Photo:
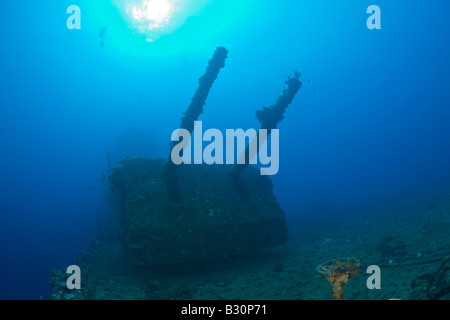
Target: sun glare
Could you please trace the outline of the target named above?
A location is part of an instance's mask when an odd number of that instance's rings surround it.
[[[131,14],[134,20],[145,25],[148,30],[158,29],[164,27],[169,21],[171,17],[174,10],[174,4],[168,0],[144,0],[138,5],[134,5],[130,6],[127,10],[128,14]]]
[[[202,11],[212,0],[109,0],[115,5],[131,30],[139,38],[145,38],[146,41],[152,42],[165,35],[171,34],[185,23],[189,17],[198,16]]]

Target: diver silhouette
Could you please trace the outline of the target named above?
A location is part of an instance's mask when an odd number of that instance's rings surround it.
[[[106,26],[102,26],[98,33],[98,35],[100,43],[100,47],[104,48],[104,40],[107,29],[107,27]]]

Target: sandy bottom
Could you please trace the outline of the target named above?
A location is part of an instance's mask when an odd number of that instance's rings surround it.
[[[376,208],[357,214],[350,214],[333,219],[318,217],[306,220],[288,221],[289,240],[286,244],[249,255],[226,260],[212,268],[207,265],[200,265],[193,268],[178,267],[173,269],[158,270],[128,266],[126,252],[118,245],[94,240],[92,246],[82,253],[75,263],[81,267],[83,278],[83,289],[76,292],[64,288],[67,275],[57,271],[51,281],[52,289],[51,299],[186,299],[289,300],[293,299],[310,300],[326,300],[331,298],[331,289],[326,279],[316,273],[315,269],[320,263],[337,258],[354,257],[360,260],[359,276],[351,279],[345,287],[345,300],[410,299],[414,279],[426,272],[437,272],[443,258],[450,254],[450,204],[444,201],[427,199],[401,205]],[[366,283],[369,276],[366,272],[368,265],[379,265],[381,272],[381,289],[368,289]],[[395,244],[403,244],[407,253],[397,257],[387,255],[380,245],[389,238]]]

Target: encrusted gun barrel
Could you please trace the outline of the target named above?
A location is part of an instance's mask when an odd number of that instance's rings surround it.
[[[278,123],[284,119],[284,113],[287,108],[292,102],[298,91],[302,86],[302,83],[299,79],[301,75],[299,71],[295,71],[291,77],[290,75],[285,82],[286,86],[274,105],[256,111],[256,118],[260,121],[261,125],[260,129],[268,130],[268,134],[271,134],[271,130],[277,128]],[[249,167],[249,159],[253,158],[256,154],[250,154],[249,144],[245,150],[245,154],[241,155],[245,160],[243,164],[236,164],[231,170],[231,176],[239,193],[241,198],[248,201],[250,198],[249,194],[242,184],[241,179],[241,175],[245,168]],[[266,141],[258,141],[259,146]]]
[[[207,98],[211,88],[219,73],[221,68],[225,67],[225,61],[229,51],[223,47],[217,47],[213,56],[209,62],[205,73],[198,81],[199,85],[187,110],[182,117],[180,129],[184,129],[190,132],[191,134],[194,129],[194,123],[203,112],[203,107],[206,103]],[[168,161],[166,162],[165,169],[165,176],[168,193],[172,202],[180,202],[182,201],[178,177],[176,173],[178,166],[171,161],[171,153],[170,151]],[[172,142],[170,150],[171,151],[176,143]]]

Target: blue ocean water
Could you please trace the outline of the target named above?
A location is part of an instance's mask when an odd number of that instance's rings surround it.
[[[0,94],[0,299],[39,299],[49,293],[47,269],[67,267],[96,233],[98,219],[107,215],[108,208],[101,179],[108,168],[126,155],[167,158],[171,133],[176,129],[210,57],[218,45],[229,49],[228,59],[210,93],[201,119],[205,128],[259,128],[254,111],[274,103],[282,91],[285,79],[296,70],[301,72],[303,85],[280,125],[280,170],[272,179],[275,193],[289,221],[308,218],[327,219],[362,206],[375,206],[420,196],[449,186],[450,180],[449,42],[448,3],[444,1],[307,1],[291,0],[275,1],[237,0],[186,1],[170,30],[153,39],[151,32],[141,33],[121,6],[128,1],[87,0],[33,1],[5,1],[0,4],[1,51]],[[366,8],[373,4],[381,7],[381,30],[368,30]],[[77,5],[81,10],[81,29],[67,29],[67,7]],[[98,31],[107,25],[103,47],[99,43]]]

